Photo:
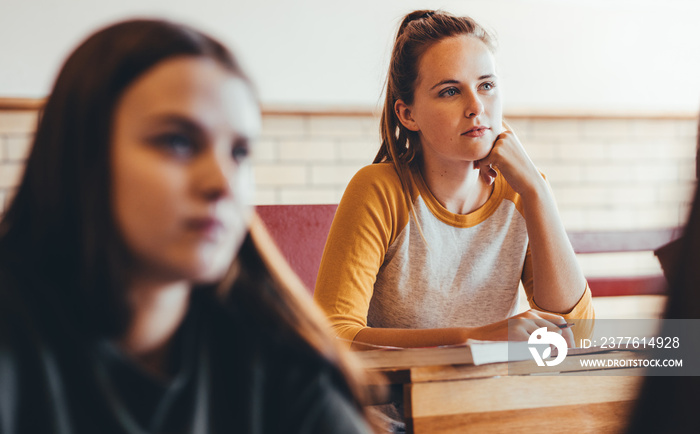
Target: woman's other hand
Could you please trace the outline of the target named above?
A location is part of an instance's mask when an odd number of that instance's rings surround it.
[[[569,347],[574,347],[574,338],[572,330],[566,326],[567,322],[562,316],[531,309],[529,310],[504,320],[474,329],[471,338],[483,340],[492,340],[527,341],[532,333],[536,330],[542,327],[546,327],[548,331],[562,335],[566,341]]]

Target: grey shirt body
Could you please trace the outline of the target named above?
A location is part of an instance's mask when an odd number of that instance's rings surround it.
[[[368,314],[368,327],[413,328],[468,327],[479,326],[505,319],[517,313],[519,302],[519,286],[527,253],[528,239],[525,221],[513,202],[505,198],[490,198],[500,202],[493,212],[475,226],[459,227],[434,214],[420,195],[414,202],[417,217],[425,239],[421,236],[413,216],[390,246],[377,276]]]

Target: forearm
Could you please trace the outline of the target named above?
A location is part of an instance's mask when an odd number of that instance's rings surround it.
[[[463,344],[470,338],[477,338],[477,328],[471,328],[455,327],[453,328],[423,329],[370,328],[366,328],[360,331],[356,336],[351,348],[354,350],[369,350],[374,349],[371,345],[405,347],[430,347],[434,346]],[[370,344],[370,345],[363,345],[363,343]]]
[[[523,212],[526,222],[530,245],[533,274],[533,294],[535,302],[539,307],[553,312],[564,313],[569,312],[576,304],[582,296],[586,286],[586,282],[562,223],[553,197],[544,179],[540,178],[531,187],[521,193],[523,204]]]
[[[430,347],[448,345],[458,345],[466,343],[468,339],[499,341],[518,340],[527,340],[532,332],[538,327],[548,327],[554,331],[560,332],[561,328],[556,328],[555,324],[567,323],[564,319],[557,315],[533,310],[529,310],[513,317],[478,327],[464,327],[425,329],[367,328],[363,329],[356,335],[351,348],[360,351],[373,349],[377,346],[388,346],[408,348],[415,347]],[[568,341],[573,347],[573,338]]]

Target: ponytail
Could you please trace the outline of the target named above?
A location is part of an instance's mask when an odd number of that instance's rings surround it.
[[[446,38],[461,35],[473,36],[481,40],[491,51],[495,51],[495,39],[481,26],[469,17],[457,17],[446,12],[431,10],[416,10],[406,15],[399,26],[395,40],[386,81],[386,94],[380,124],[381,146],[372,164],[387,162],[392,163],[401,182],[403,192],[411,213],[418,224],[411,194],[410,170],[418,169],[416,165],[420,158],[421,149],[418,133],[410,130],[401,124],[395,111],[395,102],[401,100],[409,106],[413,103],[415,85],[418,78],[418,69],[420,58],[432,45]],[[422,235],[422,230],[417,226]]]

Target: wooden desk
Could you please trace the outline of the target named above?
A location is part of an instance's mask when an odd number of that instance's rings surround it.
[[[534,433],[570,431],[580,433],[615,433],[624,430],[642,379],[642,368],[620,369],[599,369],[595,376],[580,367],[580,358],[616,359],[641,358],[637,352],[612,352],[592,355],[568,356],[561,365],[554,367],[537,367],[534,362],[499,363],[479,366],[467,365],[450,365],[381,370],[392,384],[402,384],[405,415],[408,433]],[[540,375],[547,371],[561,373],[556,375]]]

